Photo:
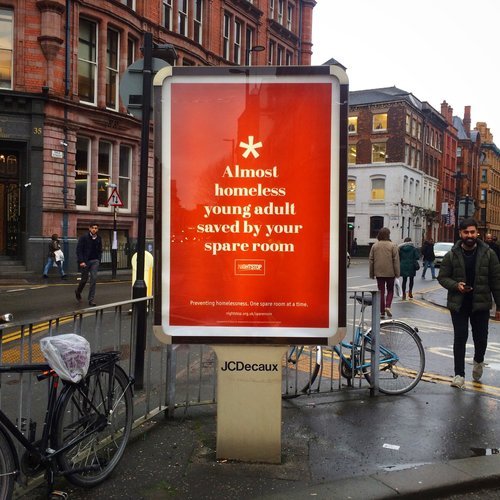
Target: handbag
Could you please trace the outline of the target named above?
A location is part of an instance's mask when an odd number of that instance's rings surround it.
[[[54,253],[55,261],[57,262],[62,261],[63,263],[64,259],[64,255],[63,251],[59,249],[60,250],[55,250]]]
[[[416,271],[418,271],[420,269],[420,265],[418,261],[414,261],[414,266]]]

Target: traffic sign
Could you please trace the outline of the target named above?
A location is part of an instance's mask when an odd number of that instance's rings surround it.
[[[123,206],[123,203],[119,195],[118,191],[116,187],[114,187],[108,199],[107,204],[108,206],[121,207]]]

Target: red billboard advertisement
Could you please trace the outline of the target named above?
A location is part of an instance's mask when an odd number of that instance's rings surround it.
[[[339,204],[346,201],[340,194],[340,86],[338,78],[329,74],[293,74],[259,73],[258,68],[240,69],[203,68],[199,73],[194,67],[185,72],[175,69],[162,81],[161,138],[161,314],[161,333],[174,338],[250,339],[261,338],[286,343],[292,338],[332,338],[341,326],[339,322],[339,263],[345,266],[344,225],[340,217]]]

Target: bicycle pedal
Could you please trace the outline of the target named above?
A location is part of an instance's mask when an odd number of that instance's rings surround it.
[[[56,490],[55,490],[51,492],[50,497],[51,500],[59,500],[61,499],[65,500],[69,498],[69,494],[67,492]]]

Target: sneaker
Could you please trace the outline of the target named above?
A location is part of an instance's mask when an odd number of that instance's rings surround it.
[[[408,296],[410,299],[413,299],[413,295],[411,291],[410,293],[409,291]]]
[[[463,388],[465,384],[465,378],[459,375],[456,375],[453,380],[450,387]]]
[[[474,381],[479,381],[481,378],[483,373],[484,363],[485,362],[476,362],[474,359],[473,364],[472,376]]]
[[[402,297],[402,301],[405,301],[406,299],[406,293],[403,293]]]
[[[388,318],[392,318],[392,312],[390,308],[386,308],[385,311],[386,314]]]
[[[89,306],[91,307],[95,307],[97,304],[95,302],[91,301],[89,301]]]
[[[67,275],[65,274],[66,275],[62,275],[61,278],[62,280],[66,280],[67,279]]]
[[[80,302],[82,298],[81,294],[78,290],[78,289],[75,290],[75,294],[77,301],[79,301]]]
[[[44,279],[48,279],[49,276],[46,274],[44,274],[43,277]]]
[[[380,317],[381,320],[385,320],[386,318],[385,314],[381,314]]]

